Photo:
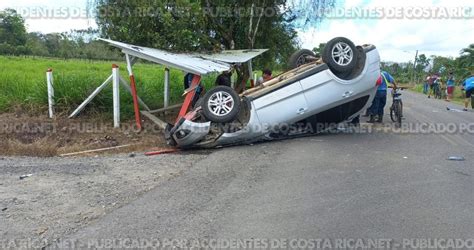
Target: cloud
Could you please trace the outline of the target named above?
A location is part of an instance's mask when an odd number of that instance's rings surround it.
[[[25,19],[27,30],[30,32],[39,32],[46,33],[63,32],[78,29],[86,29],[90,27],[96,28],[97,26],[94,19],[88,17],[86,8],[87,0],[64,0],[60,1],[54,0],[38,0],[34,1],[30,0],[1,0],[0,5],[0,9],[11,8],[16,9]]]
[[[30,32],[54,33],[59,33],[74,30],[86,29],[90,27],[95,28],[97,27],[95,20],[91,19],[87,20],[88,19],[66,19],[59,21],[55,19],[53,20],[43,19],[37,20],[27,19],[26,22],[27,30]]]
[[[452,19],[409,19],[405,17],[400,19],[390,19],[386,18],[373,20],[349,19],[334,19],[323,21],[320,27],[314,28],[307,31],[300,31],[299,34],[304,48],[312,48],[337,36],[344,36],[349,38],[357,44],[371,43],[377,46],[380,52],[383,61],[404,61],[413,60],[415,55],[416,50],[428,55],[458,56],[461,49],[474,42],[474,19],[464,19],[460,20]],[[370,9],[382,8],[389,9],[422,7],[423,8],[470,6],[474,7],[472,1],[463,0],[455,1],[440,0],[435,2],[431,0],[420,0],[415,2],[407,0],[392,1],[378,0],[374,0],[367,4],[364,4],[359,0],[346,1],[345,8],[350,8],[360,6]]]

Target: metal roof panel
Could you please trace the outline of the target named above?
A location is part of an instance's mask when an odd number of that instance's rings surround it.
[[[267,51],[269,50],[267,49],[253,49],[251,50],[225,50],[221,52],[217,53],[209,54],[197,54],[198,56],[211,60],[219,61],[229,63],[244,63],[262,54]]]
[[[122,49],[122,52],[145,60],[150,61],[170,67],[197,74],[203,75],[215,72],[220,72],[228,70],[231,68],[230,64],[222,62],[207,59],[191,54],[181,54],[173,53],[162,50],[132,45],[107,39],[100,38],[100,40],[104,41],[115,47]]]
[[[182,70],[191,73],[203,75],[215,72],[222,72],[230,69],[232,63],[244,63],[260,55],[269,49],[237,50],[226,50],[219,53],[207,54],[201,54],[197,53],[189,54],[182,54],[169,52],[162,50],[132,45],[107,39],[100,38],[98,39],[110,44],[115,47],[122,49],[122,52],[142,59],[160,64],[165,66]]]

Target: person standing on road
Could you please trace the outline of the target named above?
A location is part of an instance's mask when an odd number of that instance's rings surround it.
[[[382,71],[380,76],[377,82],[378,88],[374,99],[372,105],[369,109],[369,119],[368,123],[372,123],[376,122],[381,123],[383,122],[384,109],[386,105],[388,84],[392,84],[396,89],[396,84],[394,79],[387,71]],[[377,117],[377,120],[374,119]]]
[[[437,74],[433,74],[430,79],[430,90],[428,96],[428,98],[431,98],[432,93],[433,95],[436,99],[437,91],[439,91],[439,75]]]
[[[428,94],[429,89],[430,85],[429,86],[430,76],[428,75],[425,80],[425,81],[423,85],[423,92],[424,94]]]
[[[454,73],[452,72],[450,72],[448,76],[446,84],[447,86],[447,97],[446,101],[450,102],[452,100],[455,87],[455,82]]]
[[[463,84],[462,88],[465,92],[465,96],[464,105],[465,106],[464,111],[468,111],[468,107],[470,100],[471,102],[471,108],[473,108],[474,110],[474,102],[471,100],[474,89],[474,71],[473,71],[471,76],[464,81]]]

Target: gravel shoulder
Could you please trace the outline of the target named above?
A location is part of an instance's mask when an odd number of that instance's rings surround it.
[[[155,188],[164,182],[174,179],[193,167],[194,164],[207,157],[210,151],[195,151],[185,153],[148,157],[141,155],[133,157],[127,154],[78,158],[56,158],[0,157],[0,238],[4,244],[14,240],[16,244],[28,243],[30,247],[42,247],[64,235],[72,234],[79,229],[88,225],[114,210],[139,198],[145,193]],[[27,178],[19,179],[26,174]]]

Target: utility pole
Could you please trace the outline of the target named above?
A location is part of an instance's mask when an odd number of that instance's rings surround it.
[[[416,84],[416,67],[418,55],[419,51],[417,49],[416,51],[415,58],[414,62],[413,75],[412,81],[415,86]]]

